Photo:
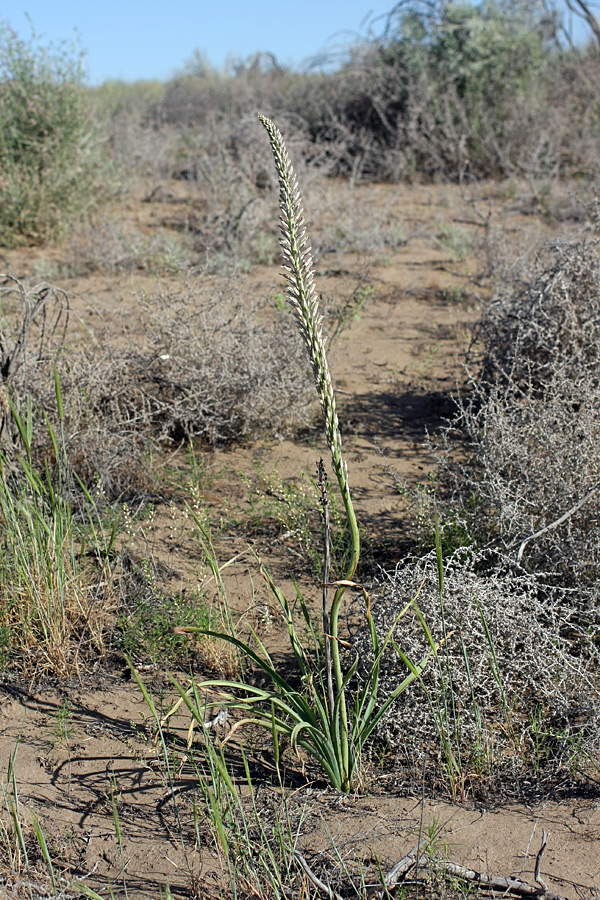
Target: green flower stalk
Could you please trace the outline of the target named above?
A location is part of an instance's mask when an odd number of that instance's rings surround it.
[[[287,281],[287,299],[306,344],[324,419],[326,439],[332,456],[332,463],[342,496],[351,538],[351,554],[344,581],[349,582],[355,575],[360,553],[360,538],[349,487],[347,466],[342,455],[342,442],[332,381],[326,354],[326,342],[323,336],[322,323],[314,281],[314,263],[311,249],[306,235],[302,202],[296,177],[281,132],[269,119],[260,114],[259,119],[267,130],[278,176],[279,186],[280,225],[284,275]],[[328,618],[331,635],[324,634],[323,639],[328,648],[331,637],[331,659],[336,691],[335,705],[339,704],[340,745],[348,751],[348,727],[344,679],[341,667],[338,637],[339,612],[345,586],[341,584],[336,591]],[[343,764],[347,769],[350,761],[344,758]],[[329,711],[334,716],[334,708]]]
[[[280,222],[284,275],[287,281],[287,298],[307,347],[323,415],[327,442],[332,456],[332,463],[339,485],[348,519],[352,542],[351,557],[346,574],[346,580],[350,580],[355,574],[360,554],[359,534],[349,488],[347,466],[342,456],[342,443],[331,376],[326,355],[326,343],[322,331],[322,316],[319,311],[317,293],[314,285],[313,256],[306,234],[302,204],[296,177],[280,131],[269,119],[260,114],[259,118],[268,133],[278,175],[280,191]]]

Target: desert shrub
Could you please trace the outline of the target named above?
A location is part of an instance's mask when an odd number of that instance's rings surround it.
[[[569,243],[544,246],[538,254],[531,271],[501,286],[483,312],[479,333],[482,355],[479,374],[472,375],[470,387],[459,400],[457,416],[446,434],[446,456],[441,466],[454,485],[455,495],[463,498],[474,493],[486,508],[491,538],[512,554],[514,560],[571,584],[578,583],[583,600],[600,573],[600,344],[600,263],[595,243]]]
[[[557,173],[583,175],[595,169],[599,132],[597,59],[559,44],[560,18],[539,2],[528,4],[494,0],[479,4],[404,0],[392,7],[383,33],[354,43],[343,59],[330,60],[327,70],[290,71],[267,53],[232,63],[226,73],[216,73],[198,53],[164,86],[146,82],[127,87],[114,82],[94,91],[95,105],[108,120],[109,146],[115,160],[141,174],[182,178],[212,195],[218,185],[215,245],[243,218],[251,242],[259,207],[253,188],[273,184],[265,157],[248,123],[255,110],[263,109],[283,124],[292,143],[303,142],[302,154],[293,154],[314,166],[358,179],[385,180],[419,177],[455,180],[505,176],[554,177]],[[240,199],[234,203],[223,186],[230,184]],[[259,230],[267,227],[261,212]]]
[[[536,378],[538,388],[543,388],[546,378],[555,370],[564,368],[566,376],[574,380],[591,370],[597,370],[600,359],[600,263],[597,244],[593,242],[566,242],[543,245],[537,248],[533,262],[519,277],[499,286],[491,300],[485,305],[478,329],[478,339],[482,346],[482,379],[488,382],[500,377],[525,387],[530,378]]]
[[[96,204],[102,185],[98,175],[99,143],[97,127],[89,112],[83,87],[83,69],[81,56],[69,48],[43,48],[33,39],[29,42],[22,40],[6,24],[0,27],[0,108],[2,119],[0,136],[0,243],[12,244],[20,239],[45,240],[59,236],[76,215]]]
[[[206,115],[202,127],[192,127],[182,134],[171,168],[172,177],[185,181],[187,194],[199,201],[180,221],[172,224],[193,237],[194,249],[199,259],[214,267],[221,264],[224,258],[235,259],[238,266],[246,262],[275,263],[278,257],[277,231],[271,214],[276,182],[271,172],[268,151],[257,137],[254,117],[246,114],[234,119],[216,111]],[[300,173],[309,188],[321,183],[325,171],[317,154],[309,152],[305,135],[296,127],[291,141],[299,161]]]
[[[145,197],[148,202],[162,203],[181,198],[181,202],[168,208],[165,223],[191,245],[197,260],[217,270],[227,258],[242,268],[252,263],[271,264],[277,260],[277,232],[269,214],[275,191],[275,180],[270,170],[268,152],[256,136],[255,119],[248,112],[254,105],[253,99],[232,113],[226,89],[222,96],[221,83],[238,82],[243,95],[245,82],[242,76],[229,78],[214,75],[215,95],[205,96],[203,79],[187,75],[180,89],[187,91],[187,80],[199,81],[201,94],[200,108],[196,109],[193,90],[189,114],[170,108],[172,84],[165,86],[165,108],[135,109],[131,115],[126,107],[117,110],[107,124],[112,156],[121,170],[126,166],[130,186],[132,177],[162,182],[169,180],[181,182],[181,188],[165,189],[162,184],[152,184]],[[297,152],[301,172],[308,186],[320,183],[327,170],[324,166],[324,155],[312,147],[299,119],[292,133],[291,142]],[[236,104],[241,100],[233,91]]]
[[[593,184],[598,176],[598,138],[600,126],[600,57],[596,48],[588,45],[587,48],[573,50],[562,55],[557,75],[552,81],[552,98],[555,108],[560,110],[568,126],[567,137],[563,144],[561,160],[561,168],[565,174],[572,175],[585,182],[591,180]]]
[[[383,35],[351,47],[349,61],[338,70],[317,80],[305,79],[291,93],[290,104],[303,114],[313,140],[335,148],[337,170],[362,178],[395,180],[416,175],[454,180],[512,174],[519,171],[539,175],[557,170],[572,126],[568,102],[557,116],[552,113],[560,79],[554,76],[561,59],[556,44],[557,22],[541,5],[492,2],[477,4],[446,2],[435,4],[418,1],[395,3]]]
[[[118,182],[126,193],[142,185],[146,179],[162,179],[171,177],[173,165],[181,138],[181,130],[164,122],[158,112],[166,87],[163,83],[156,81],[139,81],[130,83],[119,81],[108,81],[98,86],[86,88],[86,95],[94,115],[101,124],[106,151],[116,172]]]
[[[377,632],[382,639],[400,611],[414,596],[438,649],[418,684],[386,713],[378,728],[379,747],[397,760],[398,784],[418,784],[423,774],[431,784],[444,784],[456,795],[511,783],[518,792],[533,781],[563,777],[585,766],[587,754],[598,751],[600,716],[597,649],[589,634],[597,626],[598,608],[583,622],[577,609],[577,593],[562,589],[545,590],[532,575],[512,572],[498,557],[456,551],[445,563],[441,603],[436,552],[419,559],[405,561],[379,579],[372,592],[372,613]],[[415,614],[402,618],[395,628],[395,644],[414,660],[421,659],[430,644]],[[400,655],[389,647],[381,663],[381,698],[387,697],[408,671]],[[353,649],[361,654],[359,674],[370,670],[370,637],[364,624],[352,636]]]
[[[274,232],[268,225],[270,205],[272,201],[273,180],[264,176],[268,169],[268,158],[262,145],[256,140],[254,121],[247,117],[240,122],[230,120],[220,121],[214,116],[201,128],[190,130],[181,143],[174,164],[174,175],[189,182],[189,190],[202,198],[205,210],[188,223],[194,235],[195,247],[201,258],[219,254],[244,256],[259,233]],[[273,253],[276,260],[277,243],[273,238]]]
[[[78,342],[73,335],[69,348],[49,363],[48,356],[36,357],[18,369],[9,387],[16,402],[30,396],[39,408],[52,410],[52,364],[57,366],[63,393],[64,425],[70,462],[84,482],[109,499],[152,490],[153,475],[147,462],[153,447],[196,439],[209,448],[266,434],[284,436],[310,421],[310,386],[299,340],[288,328],[282,336],[277,332],[279,313],[263,320],[248,297],[241,296],[235,284],[218,285],[201,283],[168,293],[160,289],[153,297],[140,299],[136,328],[121,339],[101,332],[93,339]],[[39,436],[32,452],[46,459],[53,449]]]
[[[150,111],[161,102],[165,87],[162,82],[155,80],[140,80],[132,82],[127,82],[116,79],[109,79],[100,85],[87,88],[87,94],[93,104],[98,116],[103,120],[110,119],[122,113],[133,117],[138,120],[147,120],[150,116]]]
[[[331,179],[321,184],[318,180],[308,195],[315,212],[314,243],[315,252],[320,259],[333,252],[353,253],[363,261],[366,256],[387,259],[408,241],[406,224],[399,218],[396,205],[397,198],[392,192],[383,194],[366,202],[361,187],[346,181]]]
[[[190,268],[193,260],[190,235],[176,233],[160,227],[148,235],[131,224],[110,216],[96,216],[80,221],[66,243],[69,254],[69,266],[74,272],[104,270],[113,274],[132,271],[136,269],[159,273],[176,273]]]

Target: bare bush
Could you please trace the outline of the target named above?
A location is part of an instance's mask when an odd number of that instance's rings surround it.
[[[132,147],[127,164],[134,175],[153,179],[145,198],[149,203],[178,202],[168,207],[162,221],[169,229],[180,233],[180,238],[202,264],[216,270],[226,261],[234,260],[238,268],[244,268],[252,263],[273,264],[279,258],[277,227],[272,215],[277,193],[268,153],[256,126],[256,116],[245,111],[237,117],[229,116],[225,109],[215,107],[203,111],[202,124],[176,125],[151,122],[135,126],[143,133],[139,141],[148,144],[148,151],[156,167],[148,166]],[[107,233],[102,241],[85,225],[72,240],[76,249],[83,247],[84,260],[108,256],[118,266],[140,256],[139,243],[143,252],[147,243],[113,224],[105,223],[103,230]],[[326,171],[323,153],[312,147],[297,119],[290,127],[290,140],[301,178],[308,188],[321,188]],[[183,183],[172,191],[164,188],[164,179]],[[163,138],[169,154],[151,148]]]
[[[13,275],[0,275],[0,441],[10,451],[16,431],[10,407],[12,401],[18,406],[19,395],[12,388],[25,377],[24,372],[40,367],[45,367],[51,379],[52,368],[64,344],[69,318],[69,299],[67,293],[44,282],[28,288]]]
[[[598,60],[559,46],[558,21],[540,3],[514,5],[500,0],[477,7],[446,2],[433,4],[420,0],[403,0],[392,7],[383,33],[352,46],[345,64],[328,74],[300,79],[290,91],[285,106],[303,117],[312,140],[328,152],[337,172],[361,180],[392,180],[420,177],[458,181],[495,177],[553,178],[557,175],[597,174],[598,129],[592,111],[596,105]]]
[[[64,410],[64,427],[73,468],[86,483],[94,484],[108,499],[150,489],[153,476],[145,462],[152,446],[199,439],[209,448],[265,434],[284,436],[309,422],[312,394],[301,347],[293,329],[261,316],[250,298],[239,295],[235,284],[220,288],[201,284],[168,293],[160,290],[152,298],[139,300],[139,328],[123,342],[100,333],[95,340],[75,345],[58,359]],[[55,405],[51,372],[41,359],[20,368],[12,388],[20,397],[31,396],[41,408],[49,410]],[[38,444],[38,454],[51,453],[51,448]]]
[[[459,499],[475,494],[487,509],[491,534],[521,563],[578,585],[584,597],[600,571],[600,263],[595,243],[568,243],[543,247],[530,273],[501,287],[484,311],[480,325],[482,353],[480,374],[472,377],[469,391],[458,400],[458,414],[446,434],[442,469],[450,478]]]
[[[112,217],[104,217],[80,222],[76,230],[69,239],[68,246],[71,268],[78,272],[102,270],[112,273],[128,272],[138,269],[159,273],[186,270],[191,267],[193,257],[189,235],[179,235],[160,228],[149,234],[145,234],[130,224],[123,223]]]
[[[396,207],[397,196],[392,191],[387,190],[371,202],[366,203],[360,188],[350,183],[333,180],[331,184],[313,186],[308,196],[308,202],[314,199],[313,208],[318,211],[318,228],[313,228],[313,248],[318,257],[325,253],[340,252],[373,256],[377,258],[387,257],[407,242],[408,238],[405,222],[399,219]],[[317,202],[315,195],[318,191],[320,196]]]
[[[129,83],[109,81],[90,91],[91,99],[103,124],[111,159],[119,171],[123,185],[131,189],[132,179],[161,178],[170,176],[181,138],[180,129],[164,122],[156,111],[166,87],[158,82],[139,82]]]
[[[202,128],[194,128],[187,132],[178,153],[174,177],[186,180],[189,194],[203,200],[204,211],[193,215],[183,226],[191,231],[194,237],[194,247],[200,258],[209,258],[215,254],[225,254],[238,260],[246,258],[253,262],[274,263],[278,258],[277,232],[272,213],[276,198],[276,185],[271,170],[268,152],[257,129],[255,116],[246,115],[238,120],[213,113],[206,120]],[[300,170],[299,175],[309,190],[324,174],[317,154],[309,152],[305,135],[296,128],[291,129],[291,146]]]
[[[598,749],[600,738],[600,695],[598,691],[598,654],[589,630],[598,627],[598,608],[584,621],[577,610],[576,593],[565,589],[550,590],[541,587],[534,576],[511,572],[486,555],[461,550],[446,559],[441,604],[435,551],[424,558],[405,562],[379,580],[372,592],[372,616],[381,641],[404,606],[414,597],[438,649],[419,682],[391,707],[378,727],[379,745],[393,753],[400,766],[397,779],[415,783],[424,771],[428,780],[449,785],[454,793],[478,789],[477,784],[513,782],[524,787],[530,779],[556,778],[585,765],[586,755]],[[401,618],[394,631],[395,644],[416,663],[431,650],[424,631],[415,614]],[[398,653],[389,645],[381,666],[381,696],[382,702],[409,671]],[[359,671],[365,678],[372,656],[367,628],[362,627],[352,637],[354,647],[361,655]]]
[[[534,366],[542,388],[547,375],[566,366],[565,374],[575,378],[589,370],[597,370],[600,359],[600,263],[596,242],[570,242],[549,244],[538,247],[533,264],[516,279],[507,284],[501,285],[485,308],[478,329],[478,337],[483,346],[483,378],[488,382],[497,376],[525,386]]]

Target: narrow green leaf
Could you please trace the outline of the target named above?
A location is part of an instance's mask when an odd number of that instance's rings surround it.
[[[62,399],[62,394],[59,375],[58,370],[55,364],[53,373],[54,377],[54,382],[55,392],[57,404],[57,408],[59,420],[62,424],[64,420],[63,404]]]
[[[57,889],[54,870],[47,843],[36,812],[32,810],[32,816],[35,835],[43,857],[46,864],[51,883],[52,893],[56,895]]]

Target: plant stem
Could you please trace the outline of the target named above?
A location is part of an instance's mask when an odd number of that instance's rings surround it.
[[[322,608],[323,640],[325,655],[328,700],[329,704],[329,716],[333,716],[335,704],[334,697],[329,614],[328,591],[330,564],[330,537],[329,504],[327,493],[327,477],[322,458],[317,465],[318,479],[318,485],[320,492],[323,511],[323,532],[324,556],[322,578],[322,592],[323,603]]]

